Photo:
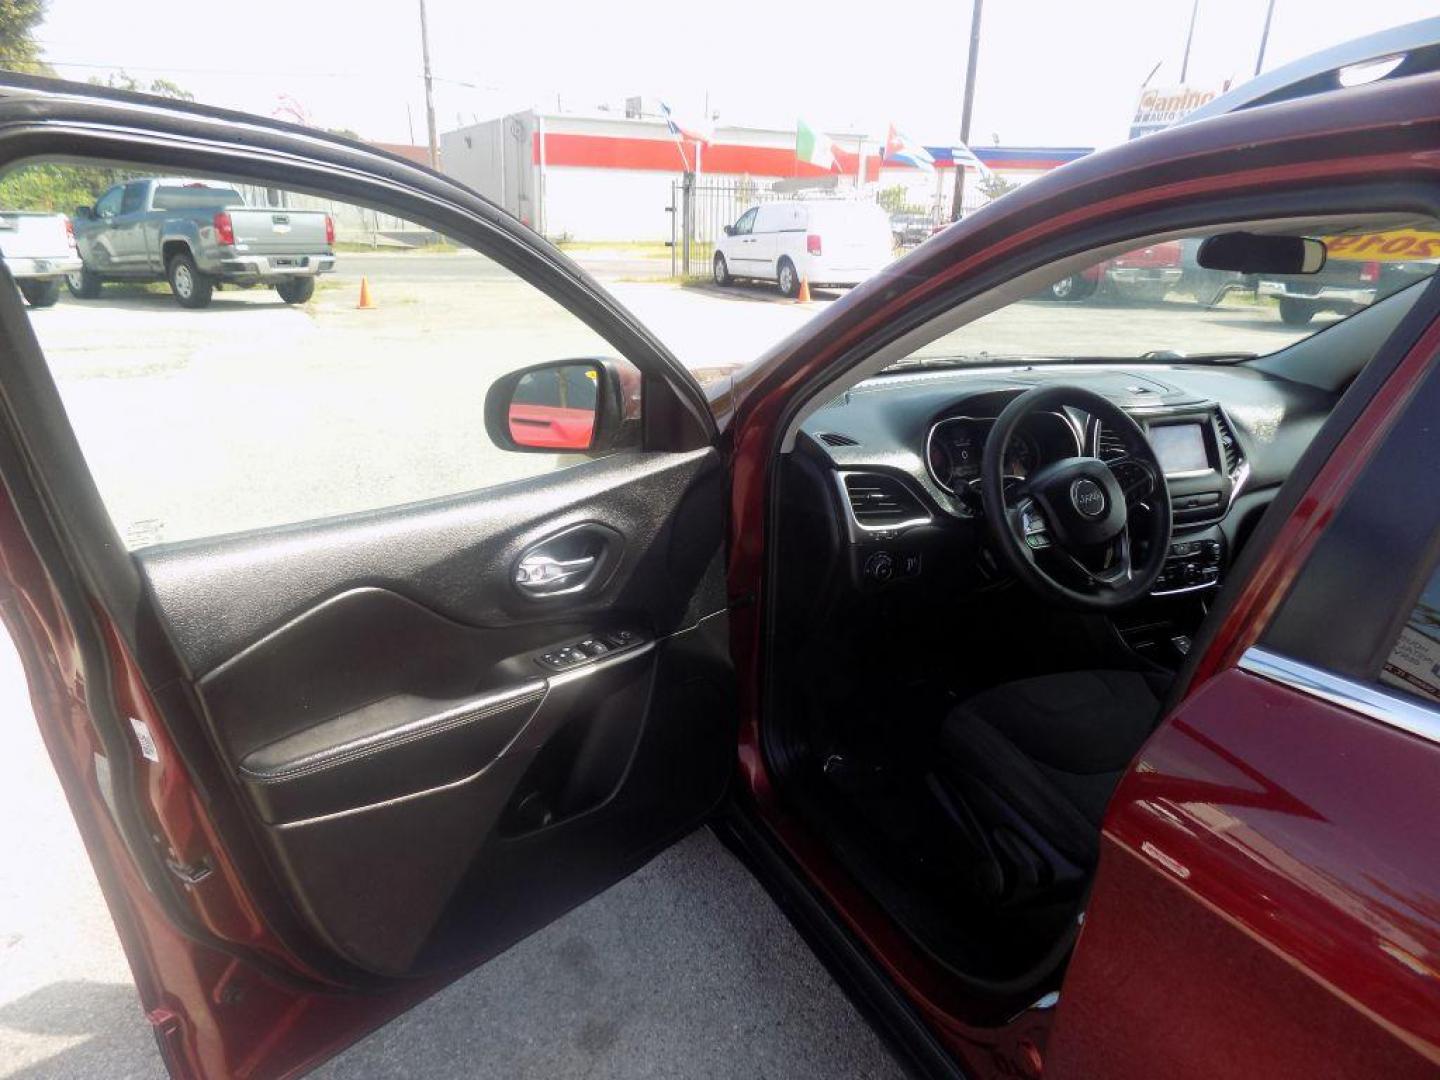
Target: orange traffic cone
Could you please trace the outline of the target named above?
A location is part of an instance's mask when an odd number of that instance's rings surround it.
[[[807,276],[802,275],[800,284],[796,299],[797,303],[807,303],[811,301],[811,295]]]
[[[374,301],[371,295],[368,285],[368,279],[362,275],[359,298],[357,308],[362,310],[369,309],[373,309],[378,306]]]

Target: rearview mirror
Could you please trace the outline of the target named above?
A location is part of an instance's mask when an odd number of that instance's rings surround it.
[[[638,442],[641,379],[638,370],[624,362],[597,358],[551,362],[510,373],[495,382],[486,395],[485,424],[492,441],[502,449],[519,452],[600,454]]]
[[[1264,273],[1286,275],[1316,274],[1324,267],[1327,257],[1327,246],[1318,239],[1233,232],[1208,237],[1201,244],[1196,255],[1200,268],[1249,274]]]
[[[86,221],[94,219],[95,215],[93,207],[87,205],[83,206],[77,206],[74,211],[73,216],[76,220],[82,220]]]

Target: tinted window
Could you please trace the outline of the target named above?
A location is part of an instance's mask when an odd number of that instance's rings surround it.
[[[749,234],[753,227],[759,208],[753,208],[740,217],[734,228],[735,234],[740,235]]]
[[[142,182],[127,184],[123,190],[123,196],[120,208],[120,214],[129,214],[141,210],[144,204],[145,191],[146,185]]]
[[[1440,704],[1440,569],[1429,580],[1389,650],[1380,670],[1379,679],[1384,684],[1406,691],[1431,703]]]
[[[188,186],[163,186],[156,189],[152,202],[153,208],[171,210],[222,208],[244,206],[244,200],[238,192],[231,188],[192,185]]]

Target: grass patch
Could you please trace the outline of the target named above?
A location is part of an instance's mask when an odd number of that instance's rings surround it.
[[[447,241],[415,246],[400,245],[389,243],[377,245],[354,241],[337,241],[332,247],[337,254],[349,253],[354,254],[450,254],[461,250],[461,246]]]
[[[600,251],[613,251],[637,258],[669,259],[671,248],[665,242],[635,241],[558,241],[555,246],[568,253],[578,253]]]

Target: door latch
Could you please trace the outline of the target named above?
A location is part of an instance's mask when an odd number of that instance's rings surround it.
[[[582,587],[597,564],[597,558],[591,554],[569,559],[558,559],[545,554],[535,553],[525,557],[516,567],[515,583],[518,588],[530,595],[551,595]]]

